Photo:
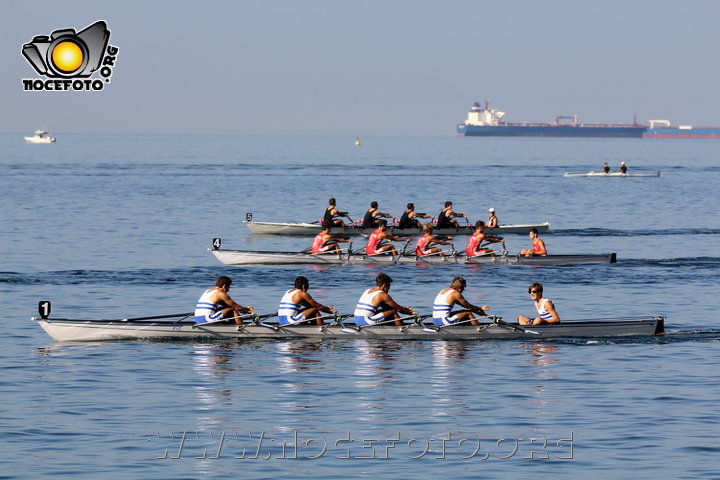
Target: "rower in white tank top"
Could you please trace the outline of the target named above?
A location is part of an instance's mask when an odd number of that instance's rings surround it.
[[[292,299],[295,294],[301,290],[296,288],[287,291],[283,296],[280,302],[278,310],[278,319],[280,324],[295,324],[303,322],[306,318],[304,314],[300,312],[301,305],[299,304],[293,303]]]
[[[539,301],[535,302],[536,309],[540,318],[546,321],[551,320],[554,316],[546,310],[545,305],[550,300],[542,297]]]
[[[371,289],[367,289],[362,295],[358,301],[354,314],[354,320],[356,325],[370,325],[375,324],[385,319],[383,312],[379,311],[378,307],[373,305],[372,300],[383,291],[380,290],[370,293]]]
[[[433,323],[436,325],[448,325],[459,322],[459,318],[451,313],[451,311],[453,304],[448,299],[449,296],[457,290],[449,288],[444,291],[441,291],[436,297],[433,303]]]
[[[211,288],[213,289],[206,290],[197,301],[194,315],[196,324],[211,323],[223,320],[223,314],[220,310],[221,305],[212,303],[210,299],[214,292],[218,291],[218,288]]]

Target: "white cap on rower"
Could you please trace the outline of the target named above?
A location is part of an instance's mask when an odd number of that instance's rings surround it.
[[[495,211],[494,208],[490,207],[492,208],[489,208],[488,212],[494,212]]]

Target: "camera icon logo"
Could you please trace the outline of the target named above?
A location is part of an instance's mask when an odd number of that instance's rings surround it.
[[[43,35],[35,36],[30,42],[23,45],[22,52],[24,56],[38,73],[47,77],[58,78],[82,78],[87,77],[100,68],[109,39],[110,33],[104,21],[99,21],[78,32],[71,28],[54,30],[49,36]]]

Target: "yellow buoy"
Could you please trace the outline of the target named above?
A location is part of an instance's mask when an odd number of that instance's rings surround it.
[[[355,147],[356,146],[360,146],[361,144],[360,139],[359,141],[359,137],[356,137]]]

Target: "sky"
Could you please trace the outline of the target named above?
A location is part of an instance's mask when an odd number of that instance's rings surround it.
[[[56,133],[176,133],[386,135],[440,136],[455,135],[455,124],[464,121],[471,103],[486,100],[505,113],[507,122],[549,122],[559,115],[578,115],[581,121],[631,123],[635,115],[641,124],[651,119],[669,119],[673,125],[720,125],[719,0],[567,0],[435,0],[228,0],[16,1],[2,3],[0,41],[0,132],[31,132],[43,125]],[[109,43],[120,49],[110,82],[99,92],[23,92],[22,78],[41,78],[21,54],[22,46],[36,36],[64,28],[82,29],[98,20],[105,20],[111,32]]]

